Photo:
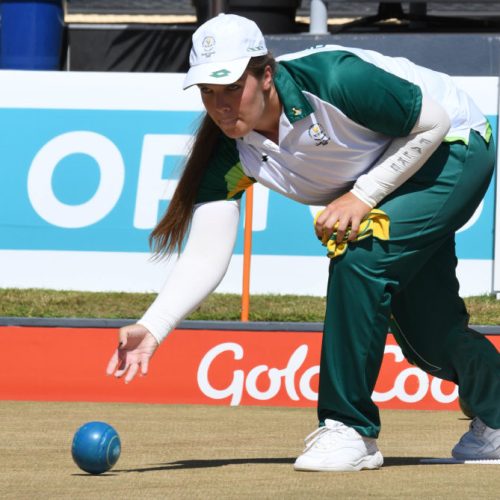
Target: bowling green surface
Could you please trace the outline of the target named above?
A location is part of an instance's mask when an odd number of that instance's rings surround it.
[[[458,411],[382,410],[383,430],[378,444],[385,457],[385,465],[381,470],[355,473],[301,473],[293,471],[293,462],[302,449],[303,438],[316,427],[315,409],[309,408],[247,407],[113,403],[0,401],[0,495],[1,499],[68,498],[76,499],[159,498],[364,498],[369,495],[380,498],[496,498],[498,494],[500,465],[421,464],[420,459],[449,457],[451,448],[467,428],[469,421]],[[84,473],[73,463],[70,450],[73,434],[80,425],[91,420],[100,420],[111,423],[118,431],[122,444],[121,458],[112,470],[97,477]]]

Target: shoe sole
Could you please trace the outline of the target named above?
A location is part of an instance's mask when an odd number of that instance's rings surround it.
[[[457,446],[453,448],[451,454],[454,459],[461,460],[470,460],[468,461],[477,460],[500,460],[500,446],[493,450],[490,448],[489,452],[481,453],[481,452],[474,454],[470,452],[468,454],[467,451],[468,451],[466,447],[461,447]]]
[[[319,466],[298,465],[294,464],[294,469],[297,471],[305,471],[328,472],[354,472],[364,470],[362,469],[369,470],[379,469],[383,464],[383,457],[380,451],[365,457],[355,464],[349,463],[343,464],[339,464],[332,466]]]

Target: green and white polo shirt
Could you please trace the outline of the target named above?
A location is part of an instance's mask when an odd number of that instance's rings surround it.
[[[375,52],[329,45],[280,57],[274,80],[283,108],[279,126],[279,145],[254,131],[237,140],[226,138],[221,132],[221,138],[204,176],[197,197],[197,202],[239,198],[251,183],[257,181],[271,189],[299,202],[312,205],[326,204],[350,189],[358,177],[370,170],[385,151],[393,138],[407,136],[419,117],[423,93],[441,103],[450,116],[452,125],[447,139],[467,141],[471,128],[477,130],[487,138],[488,130],[487,121],[467,95],[455,86],[451,78],[447,75],[418,66],[403,58],[391,58]]]

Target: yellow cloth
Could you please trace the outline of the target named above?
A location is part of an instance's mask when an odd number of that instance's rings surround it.
[[[371,236],[375,237],[382,240],[389,240],[389,235],[390,219],[386,213],[378,209],[372,209],[361,222],[357,237],[352,242],[356,242]],[[328,250],[327,255],[331,259],[343,254],[346,250],[348,245],[348,237],[350,233],[350,229],[348,228],[341,243],[336,243],[337,232],[335,231],[329,235],[325,233],[321,239],[322,243]],[[315,217],[314,222],[314,227],[318,217],[322,212],[321,210]]]

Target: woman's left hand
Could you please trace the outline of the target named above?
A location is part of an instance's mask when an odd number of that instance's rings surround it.
[[[316,221],[315,229],[317,236],[321,239],[324,233],[331,235],[336,229],[337,235],[336,242],[341,243],[348,228],[350,228],[350,232],[348,237],[348,241],[353,241],[357,236],[362,219],[370,212],[371,207],[362,201],[350,192],[348,192],[327,205],[324,210],[318,217]]]

